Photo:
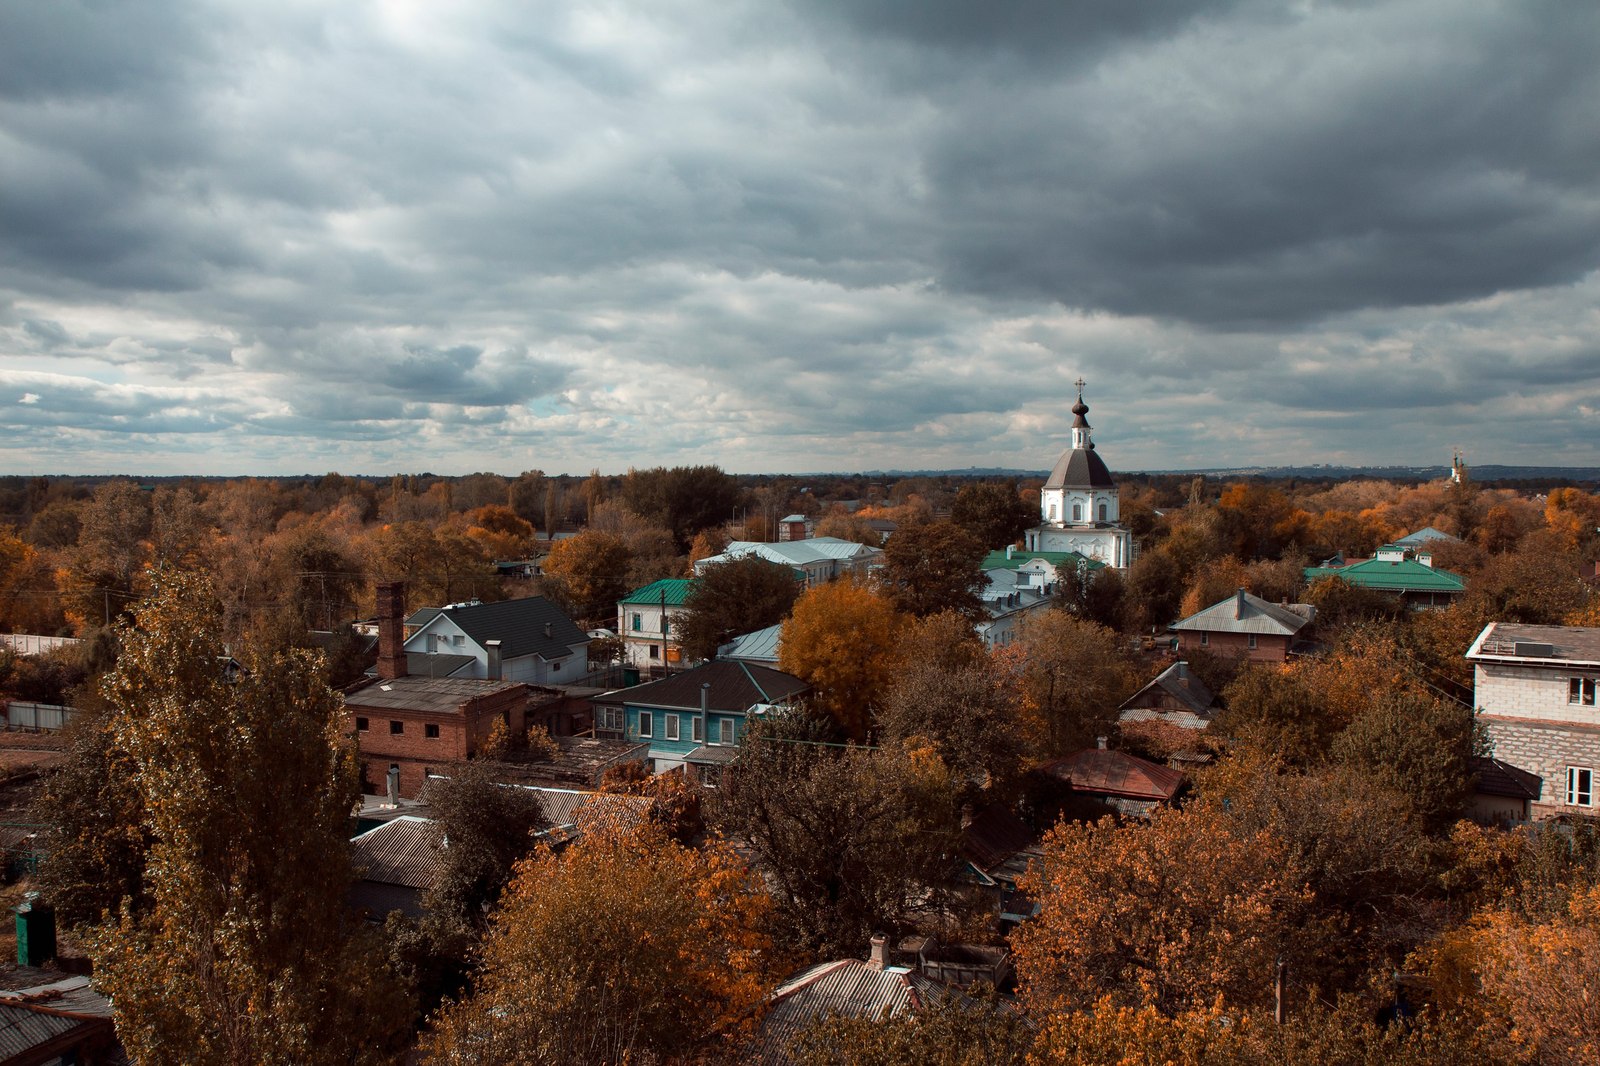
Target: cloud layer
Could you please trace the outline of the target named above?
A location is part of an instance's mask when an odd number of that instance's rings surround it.
[[[1294,462],[1441,463],[1457,445],[1475,462],[1600,464],[1600,71],[1600,8],[1563,2],[1197,3],[991,5],[628,0],[606,5],[342,3],[102,5],[65,1],[15,6],[0,37],[0,444],[12,472],[569,471],[699,461],[738,471],[1049,465],[1065,440],[1073,379],[1084,376],[1103,454],[1118,469]]]

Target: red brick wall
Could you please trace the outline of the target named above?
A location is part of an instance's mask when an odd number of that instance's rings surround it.
[[[512,732],[525,730],[526,687],[519,686],[469,701],[465,709],[446,714],[360,706],[355,695],[346,705],[347,728],[356,735],[364,772],[364,789],[383,795],[390,764],[400,765],[400,793],[403,798],[414,799],[419,797],[429,769],[444,773],[450,763],[473,755],[505,714]],[[438,725],[439,737],[431,738],[426,735],[428,725]],[[391,733],[391,721],[403,723],[402,734]],[[367,718],[368,728],[364,731],[357,730],[357,718]]]
[[[1246,658],[1252,661],[1267,662],[1282,662],[1286,660],[1290,639],[1280,636],[1259,636],[1257,649],[1249,649],[1247,634],[1210,633],[1208,643],[1202,645],[1199,633],[1186,631],[1179,633],[1179,654],[1199,649],[1204,650],[1216,655]]]

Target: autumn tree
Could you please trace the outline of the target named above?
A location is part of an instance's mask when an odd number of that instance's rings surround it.
[[[246,667],[231,680],[224,672],[214,593],[197,578],[167,578],[137,611],[116,668],[104,681],[114,746],[125,752],[150,843],[144,871],[151,902],[147,913],[128,907],[88,937],[98,986],[112,999],[119,1038],[136,1061],[198,1063],[354,1063],[383,1061],[406,1011],[371,943],[352,926],[343,898],[352,880],[347,842],[349,813],[357,797],[357,761],[353,745],[343,737],[343,708],[310,653],[262,648],[236,650]]]
[[[825,743],[829,731],[801,711],[757,724],[745,737],[739,760],[728,769],[715,797],[712,818],[724,833],[748,843],[774,889],[779,922],[795,950],[838,955],[857,955],[873,933],[906,930],[911,911],[944,886],[953,868],[959,824],[950,772],[932,750],[892,746],[877,750]]]
[[[1031,503],[1021,496],[1014,483],[986,482],[962,486],[951,507],[951,522],[971,535],[985,549],[997,549],[1019,542],[1026,530],[1039,523],[1037,495]]]
[[[1471,757],[1481,752],[1472,707],[1403,690],[1383,692],[1366,712],[1357,717],[1333,742],[1333,756],[1371,777],[1374,781],[1408,797],[1421,820],[1431,829],[1439,830],[1462,815],[1472,794]]]
[[[1246,665],[1221,693],[1224,708],[1216,714],[1211,732],[1265,752],[1273,752],[1292,766],[1309,766],[1323,759],[1341,725],[1330,713],[1323,693],[1297,673],[1272,665]]]
[[[948,666],[937,661],[912,659],[886,694],[879,721],[884,741],[914,747],[930,744],[953,774],[959,795],[974,799],[983,788],[1010,780],[1018,773],[1022,744],[1014,693],[987,660],[969,665]]]
[[[1130,567],[1126,585],[1125,613],[1130,626],[1153,629],[1162,628],[1181,617],[1179,611],[1182,594],[1181,570],[1171,556],[1159,549],[1140,554]]]
[[[486,504],[467,513],[465,534],[479,543],[485,556],[492,560],[514,560],[527,558],[533,550],[535,527],[505,504]]]
[[[442,849],[438,875],[424,897],[428,909],[462,928],[479,929],[512,876],[514,865],[534,849],[534,831],[547,823],[537,797],[526,789],[498,784],[481,764],[473,762],[453,763],[446,776],[429,778],[424,797],[448,845]]]
[[[965,529],[950,522],[917,522],[900,527],[884,547],[882,583],[901,611],[918,617],[950,610],[975,618],[982,613],[979,595],[985,580],[980,564],[985,554],[984,544]]]
[[[970,997],[952,991],[889,1018],[849,1017],[829,1014],[816,1018],[795,1032],[784,1051],[796,1066],[1022,1066],[1035,1042],[1035,1030],[1024,1016],[999,1004],[993,996]]]
[[[679,552],[686,550],[690,539],[698,531],[727,521],[740,504],[743,494],[734,479],[715,466],[694,466],[630,471],[622,485],[622,497],[633,511],[669,529],[677,542]]]
[[[793,568],[773,563],[753,554],[705,567],[685,600],[686,613],[678,630],[686,656],[692,660],[713,658],[720,646],[734,637],[778,624],[786,617],[804,587]]]
[[[884,542],[879,532],[867,517],[851,513],[840,508],[823,516],[816,525],[815,532],[817,537],[830,537],[879,548]]]
[[[1115,723],[1117,707],[1135,690],[1134,676],[1126,654],[1112,630],[1062,611],[1054,610],[1032,613],[1017,626],[1017,641],[1006,649],[1005,661],[1010,665],[1021,699],[1021,713],[1028,734],[1037,749],[1050,754],[1067,754],[1094,743],[1097,736],[1108,734]]]
[[[108,624],[121,617],[142,592],[146,554],[145,540],[150,524],[149,501],[133,482],[120,479],[103,483],[79,511],[81,526],[78,544],[69,554],[66,566],[57,573],[57,583],[61,590],[63,609],[80,633],[91,627]]]
[[[629,554],[623,539],[614,534],[585,530],[575,536],[555,543],[542,566],[547,591],[577,618],[596,620],[613,618],[617,601],[629,592],[627,581]]]
[[[919,662],[933,664],[944,670],[955,671],[967,668],[986,668],[990,665],[988,649],[969,619],[954,611],[946,611],[919,618],[906,619],[901,628],[897,644],[897,657],[904,663]]]
[[[771,953],[762,934],[768,900],[757,880],[730,849],[715,845],[702,850],[687,849],[646,828],[635,835],[592,832],[558,856],[546,849],[522,863],[493,920],[470,995],[436,1016],[426,1048],[431,1063],[575,1066],[624,1062],[712,1061],[729,1056],[748,1037],[773,978]]]
[[[56,587],[49,563],[45,556],[11,530],[0,528],[0,629],[12,632],[49,634],[55,632],[63,621]]]
[[[847,737],[865,740],[877,705],[895,675],[897,632],[903,620],[890,601],[863,584],[845,579],[811,588],[799,597],[781,632],[779,668],[810,683],[815,705],[827,714]]]

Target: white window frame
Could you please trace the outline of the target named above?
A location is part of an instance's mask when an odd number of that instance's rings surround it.
[[[670,713],[664,715],[665,720],[664,735],[664,739],[670,741],[676,741],[680,739],[679,715]]]
[[[599,710],[601,715],[600,728],[610,730],[622,730],[622,709],[617,707],[603,707]]]
[[[1592,768],[1568,766],[1566,772],[1566,801],[1568,806],[1589,807],[1594,806],[1594,777]]]
[[[638,722],[638,736],[642,739],[651,739],[653,736],[653,713],[649,711],[640,711]]]
[[[718,744],[723,746],[735,744],[734,723],[731,718],[724,718],[719,720],[718,740]]]
[[[1571,677],[1569,681],[1569,704],[1587,706],[1595,706],[1597,701],[1597,689],[1600,689],[1600,680],[1593,677]]]
[[[691,720],[691,741],[697,744],[703,743],[704,727],[703,719],[699,715],[695,715]]]

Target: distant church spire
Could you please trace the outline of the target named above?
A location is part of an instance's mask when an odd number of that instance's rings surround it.
[[[1086,382],[1080,377],[1075,383],[1078,391],[1077,400],[1071,409],[1075,417],[1072,426],[1072,443],[1074,449],[1092,449],[1091,434],[1091,427],[1085,417],[1089,409],[1083,400],[1083,389]]]

